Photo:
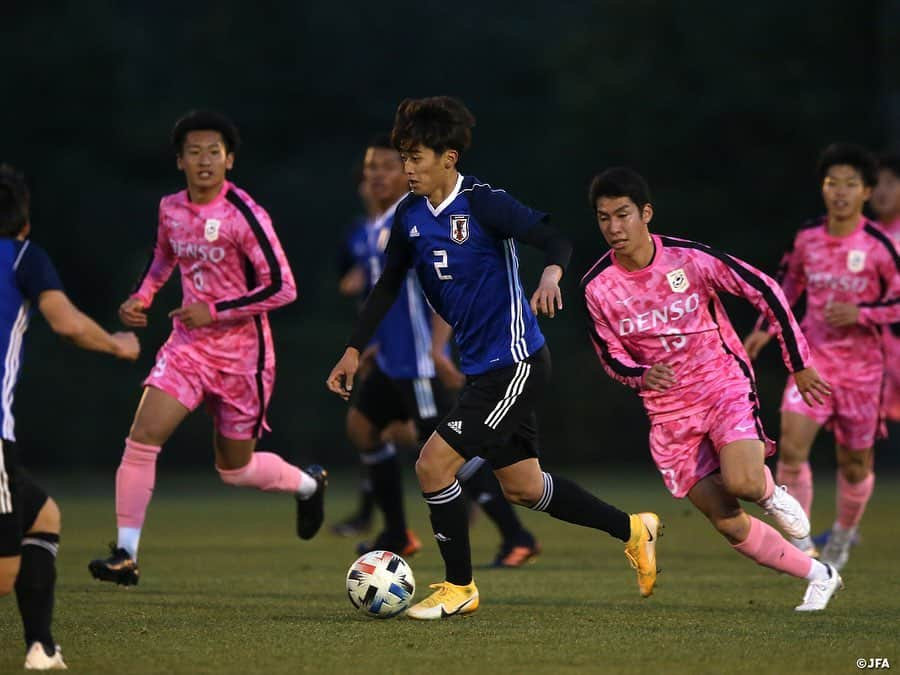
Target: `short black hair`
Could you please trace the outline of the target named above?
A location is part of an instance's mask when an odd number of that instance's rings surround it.
[[[649,187],[645,179],[634,170],[626,167],[612,167],[595,176],[590,184],[589,195],[591,209],[596,209],[597,200],[602,197],[612,198],[619,197],[627,197],[640,209],[651,202]]]
[[[898,178],[900,178],[900,152],[885,152],[880,155],[878,159],[878,166],[879,170],[889,170]]]
[[[205,110],[194,110],[187,113],[176,122],[171,135],[172,144],[177,155],[181,155],[187,134],[192,131],[215,131],[221,134],[227,153],[236,153],[240,144],[240,137],[237,127],[230,119],[218,112]]]
[[[366,146],[366,149],[373,148],[395,150],[395,147],[391,140],[390,134],[386,133],[379,133],[372,136]]]
[[[14,238],[18,236],[28,223],[30,215],[30,193],[23,175],[11,166],[6,164],[0,164],[0,236]]]
[[[877,183],[877,162],[874,156],[867,150],[861,146],[848,143],[833,143],[824,149],[819,159],[817,167],[817,177],[820,184],[824,181],[830,168],[840,165],[846,165],[855,169],[860,175],[865,185],[871,187]]]
[[[449,149],[455,150],[461,155],[471,144],[472,134],[471,130],[475,125],[475,118],[465,105],[459,99],[445,96],[438,96],[418,99],[405,99],[398,105],[391,137],[392,144],[398,151],[405,152],[421,144],[439,154]]]

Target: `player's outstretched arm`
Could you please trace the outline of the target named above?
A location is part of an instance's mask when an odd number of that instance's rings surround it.
[[[41,293],[38,304],[39,310],[48,322],[54,332],[73,341],[76,345],[84,349],[112,354],[119,358],[135,361],[139,355],[140,347],[138,339],[133,332],[108,333],[94,321],[75,307],[63,291],[57,290],[49,290]]]

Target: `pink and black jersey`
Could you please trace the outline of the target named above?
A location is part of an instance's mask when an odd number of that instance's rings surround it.
[[[810,344],[816,364],[825,379],[833,384],[867,388],[881,381],[885,366],[880,325],[900,321],[900,255],[886,232],[864,217],[854,231],[846,236],[834,236],[827,232],[827,216],[804,225],[796,235],[793,248],[784,255],[777,277],[791,306],[806,292],[806,311],[801,324]],[[825,308],[832,302],[850,303],[861,307],[857,325],[845,327],[831,327],[824,318]]]
[[[809,348],[784,296],[774,280],[742,261],[703,244],[678,238],[653,235],[655,254],[649,266],[631,273],[617,263],[613,250],[601,258],[582,280],[594,346],[605,370],[615,379],[640,390],[644,373],[656,363],[666,363],[674,370],[677,384],[665,392],[644,389],[639,392],[653,423],[690,416],[704,410],[721,397],[723,388],[744,389],[755,404],[756,393],[750,362],[722,306],[719,291],[746,298],[777,327],[785,364],[792,373],[810,366]]]
[[[210,326],[189,330],[176,319],[166,347],[215,369],[233,373],[254,373],[274,366],[274,351],[267,313],[296,299],[296,285],[287,260],[268,215],[247,193],[226,181],[219,195],[208,204],[192,204],[186,190],[163,198],[160,203],[157,236],[152,259],[133,294],[149,307],[156,293],[168,279],[177,263],[181,274],[184,306],[198,302],[207,303],[215,320]]]

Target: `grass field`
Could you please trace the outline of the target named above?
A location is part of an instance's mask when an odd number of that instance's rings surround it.
[[[756,566],[734,553],[687,504],[670,499],[655,476],[625,477],[579,472],[587,485],[613,503],[630,510],[657,509],[667,526],[659,551],[660,579],[654,597],[642,600],[619,541],[522,510],[526,523],[540,537],[546,552],[537,563],[521,570],[475,570],[483,605],[473,617],[423,623],[401,618],[376,622],[355,613],[344,593],[344,574],[355,557],[353,543],[324,531],[312,542],[300,542],[293,534],[293,503],[286,497],[225,488],[210,474],[160,477],[141,549],[141,586],[126,590],[90,580],[85,566],[102,552],[114,533],[112,477],[57,477],[43,482],[58,498],[64,514],[55,632],[72,671],[78,673],[347,673],[360,672],[403,673],[846,673],[855,672],[857,658],[887,657],[893,669],[900,667],[900,544],[895,525],[900,508],[900,476],[881,476],[863,527],[864,538],[844,573],[846,585],[826,612],[804,615],[793,612],[806,584]],[[413,492],[409,479],[411,521],[426,543],[423,552],[412,560],[419,600],[444,571],[435,546],[430,540],[426,509]],[[0,601],[0,674],[22,668],[23,650],[14,599]],[[475,565],[491,560],[498,542],[489,522],[481,517],[472,529]],[[335,478],[327,504],[332,521],[352,509],[352,477]],[[823,482],[813,518],[819,526],[831,522],[834,490]]]

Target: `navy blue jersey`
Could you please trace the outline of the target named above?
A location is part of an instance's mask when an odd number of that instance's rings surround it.
[[[430,306],[451,325],[460,351],[461,369],[466,375],[475,375],[523,361],[542,347],[545,342],[520,281],[515,240],[548,218],[547,214],[526,207],[502,190],[496,190],[474,178],[460,176],[455,190],[435,209],[424,196],[408,195],[397,208],[389,244],[389,255],[415,270]]]
[[[63,289],[59,277],[45,250],[30,242],[0,237],[0,271],[3,275],[0,297],[0,352],[3,356],[2,367],[2,389],[0,411],[0,423],[2,427],[2,438],[11,441],[15,441],[12,407],[23,354],[23,340],[30,318],[42,291]]]
[[[432,313],[426,302],[419,282],[414,272],[410,270],[406,277],[396,301],[380,323],[374,339],[379,344],[375,360],[383,372],[395,379],[434,378],[436,373],[431,355]],[[374,286],[381,275],[385,265],[385,249],[391,235],[395,206],[366,226],[367,266],[370,286]]]

